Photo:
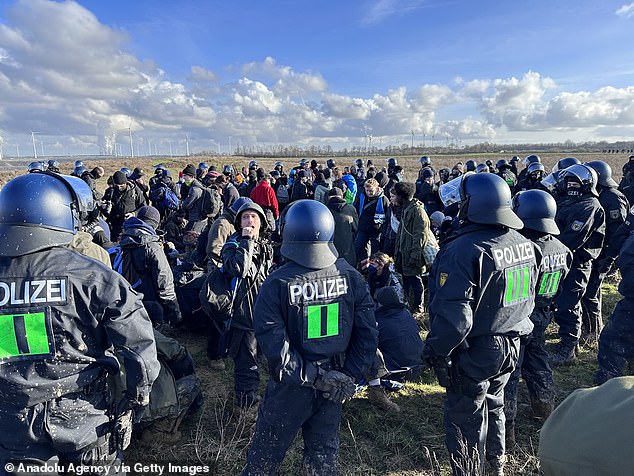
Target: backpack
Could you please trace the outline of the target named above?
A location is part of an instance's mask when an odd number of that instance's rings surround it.
[[[201,199],[201,215],[214,219],[218,217],[222,213],[223,207],[222,200],[219,193],[215,188],[209,187],[203,187],[203,193]]]
[[[283,184],[280,184],[277,189],[276,194],[277,199],[279,204],[287,204],[289,201],[290,196],[289,198],[288,186]]]
[[[175,192],[168,187],[165,183],[161,182],[157,186],[150,190],[149,194],[149,198],[153,203],[157,204],[160,208],[172,210],[177,210],[179,207],[179,201],[178,197]]]
[[[116,245],[107,250],[112,264],[112,269],[121,275],[123,275],[123,253],[122,248],[118,245]],[[136,289],[142,282],[140,276],[135,283],[131,285],[132,289]]]
[[[226,275],[221,268],[214,268],[206,277],[199,294],[200,303],[203,310],[213,321],[222,322],[228,322],[232,317],[236,292],[240,282],[239,278]]]

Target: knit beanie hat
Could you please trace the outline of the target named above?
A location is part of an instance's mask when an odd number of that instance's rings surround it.
[[[379,304],[384,307],[391,308],[395,308],[404,307],[404,304],[400,300],[398,295],[394,287],[390,286],[386,286],[381,288],[376,291],[376,299]]]
[[[194,165],[193,164],[189,164],[183,169],[182,174],[184,175],[188,175],[194,177],[196,177],[196,169]]]
[[[160,213],[155,207],[151,206],[144,206],[139,209],[137,214],[137,218],[143,221],[149,225],[156,230],[158,228],[160,221]]]
[[[113,176],[113,183],[116,185],[123,185],[127,183],[127,179],[126,174],[120,171],[116,171]]]

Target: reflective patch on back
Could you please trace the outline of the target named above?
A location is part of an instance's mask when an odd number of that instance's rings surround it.
[[[7,362],[50,358],[54,356],[55,349],[53,332],[49,309],[38,312],[8,314],[0,315],[0,361]]]
[[[339,334],[340,323],[339,314],[339,302],[322,305],[311,305],[306,308],[306,338],[307,340],[338,336]]]
[[[513,305],[527,301],[531,298],[530,286],[531,282],[531,268],[527,266],[508,268],[504,270],[505,280],[505,288],[503,300],[504,307]]]

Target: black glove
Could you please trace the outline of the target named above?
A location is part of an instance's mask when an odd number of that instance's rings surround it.
[[[452,362],[450,358],[436,355],[430,345],[425,345],[422,354],[424,363],[430,368],[433,368],[434,372],[436,375],[439,385],[445,388],[449,388],[452,384],[451,371]]]
[[[322,392],[324,397],[332,401],[335,401],[341,403],[347,399],[352,398],[356,391],[356,385],[351,377],[343,373],[336,370],[330,370],[318,376],[313,387]]]

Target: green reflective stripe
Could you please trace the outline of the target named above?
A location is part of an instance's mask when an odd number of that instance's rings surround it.
[[[557,292],[561,275],[561,270],[545,273],[542,278],[538,294],[540,296],[552,296]]]
[[[529,266],[518,268],[505,269],[505,277],[506,281],[504,299],[504,305],[508,305],[529,299],[530,293],[530,283],[531,275]]]
[[[339,303],[332,303],[325,305],[318,305],[308,306],[307,311],[307,338],[312,339],[335,336],[339,334]]]
[[[15,329],[13,315],[0,315],[0,359],[2,359],[18,355],[20,354],[15,333]]]
[[[46,322],[46,316],[44,312],[37,313],[5,315],[0,315],[0,359],[23,356],[42,355],[52,354]],[[16,319],[20,319],[24,324],[24,335],[17,335]],[[19,341],[23,343],[21,347]]]

